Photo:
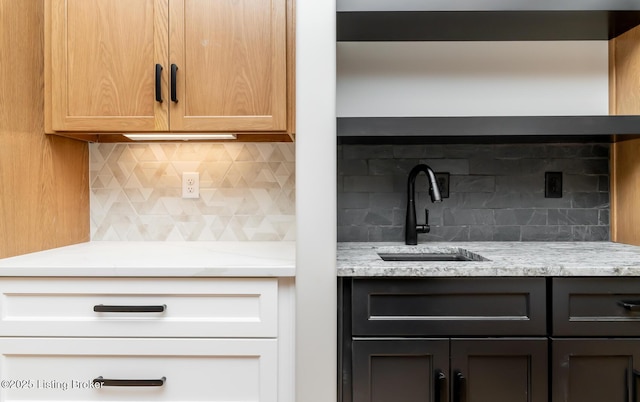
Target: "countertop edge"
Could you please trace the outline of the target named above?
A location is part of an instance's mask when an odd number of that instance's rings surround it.
[[[0,277],[203,277],[296,277],[296,246],[294,241],[199,242],[105,242],[87,242],[8,258],[0,259]]]
[[[296,271],[294,267],[265,268],[240,268],[218,269],[209,269],[194,271],[189,269],[175,268],[155,268],[151,269],[147,268],[119,268],[115,269],[103,268],[69,268],[62,267],[58,268],[0,268],[0,278],[5,277],[139,277],[156,278],[163,277],[168,278],[172,277],[177,278],[230,278],[255,277],[276,278],[295,277]]]

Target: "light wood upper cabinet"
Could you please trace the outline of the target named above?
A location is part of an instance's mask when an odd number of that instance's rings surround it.
[[[155,63],[166,66],[168,55],[168,0],[51,0],[46,2],[48,8],[48,49],[50,58],[44,60],[50,73],[47,88],[46,101],[51,113],[51,130],[56,131],[160,131],[169,129],[168,102],[155,102]],[[167,95],[168,87],[167,73],[163,70],[162,79],[163,93]]]
[[[257,132],[292,132],[290,110],[292,103],[292,55],[292,0],[46,0],[46,115],[48,132],[155,132],[160,131]]]
[[[186,0],[178,1],[170,0],[170,61],[178,66],[176,81],[178,102],[171,102],[170,115],[171,128],[175,130],[209,130],[286,131],[286,3],[282,0]]]

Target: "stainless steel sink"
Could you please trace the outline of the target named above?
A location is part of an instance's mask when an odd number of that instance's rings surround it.
[[[453,253],[377,253],[383,261],[474,261],[473,259],[461,254]]]
[[[419,247],[395,248],[380,248],[376,250],[379,257],[385,261],[425,262],[433,261],[438,262],[445,262],[460,261],[464,262],[483,261],[489,260],[478,254],[462,248],[456,247],[445,247],[417,246]]]

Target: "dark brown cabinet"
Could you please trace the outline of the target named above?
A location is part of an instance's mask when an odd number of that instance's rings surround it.
[[[638,400],[638,380],[640,365],[640,339],[553,339],[552,344],[552,402],[626,402]]]
[[[595,277],[583,278],[568,277],[564,278],[340,278],[339,325],[340,402],[546,402],[636,402],[640,397],[640,278],[628,277],[609,278]]]
[[[448,401],[547,402],[547,359],[548,353],[547,340],[543,338],[531,339],[435,339],[358,339],[353,341],[352,402],[424,402],[428,401],[443,402]]]
[[[553,324],[552,332],[555,337],[563,336],[576,337],[640,337],[640,278],[630,277],[613,277],[609,278],[552,278],[553,312],[552,316]]]
[[[448,391],[449,353],[449,341],[445,339],[419,339],[413,340],[401,339],[391,340],[371,339],[353,340],[353,378],[353,402],[394,402],[398,401],[411,402],[442,402]]]
[[[548,398],[547,376],[548,358],[548,350],[547,339],[543,338],[500,338],[496,339],[451,339],[451,400],[455,402],[546,402]]]
[[[552,303],[551,374],[552,402],[634,402],[638,400],[640,367],[640,278],[628,277],[616,278],[553,278],[551,282],[552,292]]]
[[[545,278],[401,278],[353,279],[341,278],[340,375],[341,402],[449,402],[544,402],[548,400],[548,341],[546,337]]]
[[[545,278],[361,278],[352,280],[352,294],[350,305],[352,311],[351,328],[354,336],[512,336],[546,335],[546,290]]]

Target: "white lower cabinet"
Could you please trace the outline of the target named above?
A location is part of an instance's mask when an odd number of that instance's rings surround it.
[[[0,283],[0,336],[63,336],[206,337],[276,337],[278,332],[278,278],[271,278],[1,278]]]
[[[5,338],[0,340],[0,389],[0,398],[3,402],[20,401],[212,401],[218,402],[243,401],[277,402],[277,339],[85,339]],[[137,386],[130,386],[132,380],[138,380]]]
[[[292,281],[273,278],[221,279],[213,278],[160,280],[135,278],[54,279],[0,278],[0,333],[0,402],[25,401],[33,402],[56,401],[171,401],[244,402],[293,402],[292,381],[284,377],[292,376],[293,346]],[[167,306],[163,312],[141,312],[135,307],[132,312],[93,313],[93,305],[115,306],[158,306]]]

